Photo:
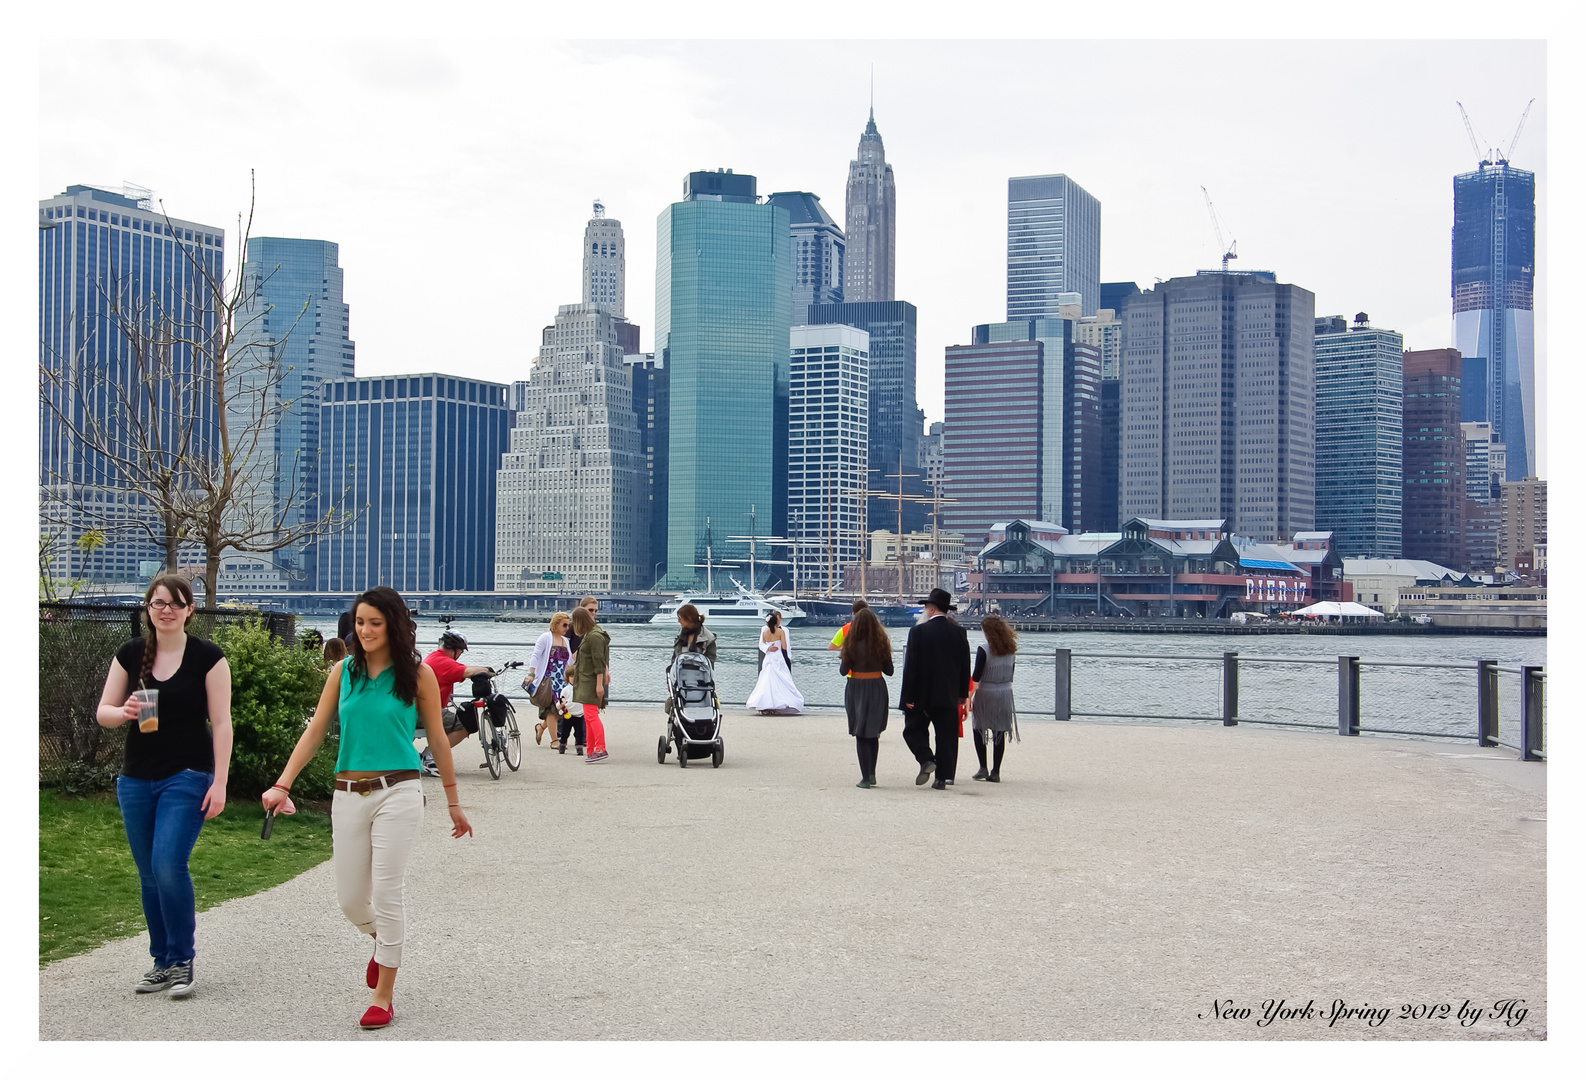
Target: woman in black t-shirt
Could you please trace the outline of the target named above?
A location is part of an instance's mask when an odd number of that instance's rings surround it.
[[[142,899],[155,965],[134,988],[139,994],[166,990],[171,997],[186,997],[193,991],[196,913],[188,860],[204,821],[224,809],[232,741],[230,713],[231,675],[221,649],[207,641],[186,635],[185,627],[195,608],[192,589],[184,577],[165,575],[155,578],[145,595],[145,636],[127,643],[110,666],[96,720],[107,729],[129,723],[122,772],[117,781],[117,794],[131,851],[139,874]],[[140,721],[139,689],[158,691],[157,715]]]

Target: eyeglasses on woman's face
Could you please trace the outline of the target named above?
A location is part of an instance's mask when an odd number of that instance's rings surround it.
[[[168,601],[161,599],[155,599],[150,601],[148,607],[153,610],[159,612],[163,612],[167,610],[175,610],[180,611],[185,609],[188,605],[186,601],[178,599],[172,601]]]

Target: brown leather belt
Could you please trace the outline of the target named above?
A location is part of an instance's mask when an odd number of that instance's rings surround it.
[[[360,780],[335,779],[335,786],[338,790],[367,795],[373,791],[384,789],[406,781],[419,779],[422,774],[417,770],[402,770]]]
[[[853,679],[879,679],[883,677],[883,673],[879,671],[868,671],[864,672],[856,671],[849,672],[849,677]]]

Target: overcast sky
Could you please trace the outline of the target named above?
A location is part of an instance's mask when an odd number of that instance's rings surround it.
[[[1412,349],[1450,345],[1449,250],[1453,175],[1476,164],[1454,101],[1463,100],[1484,146],[1507,146],[1528,100],[1536,97],[1512,163],[1538,173],[1538,226],[1546,223],[1546,47],[1540,42],[786,42],[540,42],[484,39],[463,43],[314,43],[264,51],[184,42],[94,43],[40,52],[40,198],[77,183],[152,187],[172,215],[225,228],[236,256],[237,214],[247,206],[249,169],[258,172],[254,234],[338,241],[360,375],[435,369],[508,382],[523,377],[558,304],[578,302],[582,230],[597,196],[624,225],[628,244],[627,313],[653,348],[655,220],[693,169],[727,167],[759,177],[759,191],[812,190],[841,224],[847,168],[866,118],[873,64],[876,117],[898,185],[897,295],[919,307],[918,399],[930,419],[941,419],[943,347],[967,341],[971,325],[1005,317],[1006,178],[1064,171],[1102,202],[1102,280],[1153,281],[1217,265],[1218,248],[1200,189],[1207,186],[1245,269],[1266,269],[1315,293],[1318,314],[1368,312],[1374,324],[1403,331]],[[1544,290],[1538,288],[1538,361],[1546,357]],[[1544,228],[1539,228],[1538,283],[1547,284]]]

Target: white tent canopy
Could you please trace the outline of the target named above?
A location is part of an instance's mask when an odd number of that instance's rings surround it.
[[[1384,618],[1383,614],[1373,609],[1354,602],[1320,602],[1295,611],[1292,615],[1311,617],[1351,617]]]

